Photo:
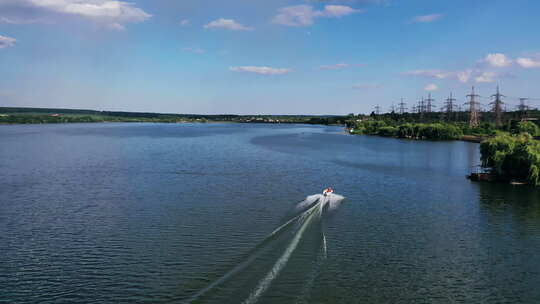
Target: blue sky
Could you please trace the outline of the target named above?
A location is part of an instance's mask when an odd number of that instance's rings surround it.
[[[540,98],[540,17],[540,1],[502,0],[479,1],[388,0],[296,1],[282,0],[266,1],[250,0],[220,1],[198,0],[132,0],[128,2],[108,0],[0,0],[0,106],[53,107],[184,113],[285,114],[328,114],[369,113],[377,103],[385,110],[402,98],[411,106],[430,92],[440,106],[451,90],[461,103],[474,84],[486,105],[499,83],[509,109],[518,104],[517,97]]]

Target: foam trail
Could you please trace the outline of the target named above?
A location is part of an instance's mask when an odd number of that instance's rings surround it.
[[[321,194],[316,194],[306,197],[306,199],[298,204],[296,208],[299,209],[303,209],[313,204],[318,200],[320,201],[325,197]]]
[[[327,257],[327,246],[326,237],[324,233],[323,231],[323,256],[325,260]]]
[[[313,218],[316,209],[319,217],[321,216],[326,205],[331,210],[336,209],[344,199],[342,195],[332,194],[325,196],[318,194],[316,195],[308,196],[304,201],[298,204],[297,208],[300,208],[308,206],[314,203],[318,200],[319,201],[300,215],[303,219],[309,212],[309,217],[307,217],[291,242],[282,255],[267,274],[261,281],[255,290],[242,304],[252,304],[256,303],[260,296],[268,289],[272,282],[279,274],[283,268],[284,268],[301,239],[306,229]],[[326,246],[326,238],[323,231],[323,257],[326,258],[327,247]]]
[[[278,275],[287,263],[291,255],[296,248],[302,236],[308,225],[313,217],[309,216],[304,222],[292,241],[283,254],[274,265],[271,270],[267,274],[261,281],[253,293],[246,300],[241,303],[246,304],[251,304],[255,303],[261,295],[265,292],[272,282]],[[314,210],[318,207],[318,204],[306,211],[312,215]]]
[[[233,276],[243,271],[265,252],[265,248],[273,238],[275,236],[295,223],[301,224],[288,245],[283,253],[275,263],[270,270],[261,280],[243,304],[251,304],[256,303],[261,296],[270,286],[275,279],[287,264],[292,254],[296,249],[302,238],[306,230],[314,218],[320,218],[325,210],[332,210],[338,207],[344,197],[336,194],[331,194],[327,196],[321,194],[309,195],[304,201],[298,203],[297,208],[303,211],[277,228],[268,235],[247,255],[247,259],[241,262],[218,279],[195,294],[184,303],[193,303],[220,285],[226,283]],[[327,259],[327,247],[326,236],[322,230],[322,258]]]
[[[231,277],[237,273],[241,271],[251,264],[260,254],[260,252],[256,253],[250,254],[248,259],[242,262],[229,271],[224,275],[206,287],[199,291],[189,299],[186,303],[191,303],[195,301],[208,292],[226,281]],[[300,219],[304,219],[311,209],[309,209],[291,219],[277,228],[261,241],[254,251],[272,237],[290,225],[294,222]],[[314,197],[318,195],[314,195],[310,197]],[[299,203],[301,204],[306,201]],[[318,197],[315,199],[319,199]]]

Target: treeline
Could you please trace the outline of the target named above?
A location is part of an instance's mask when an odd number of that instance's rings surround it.
[[[540,186],[540,142],[534,139],[528,132],[517,135],[502,134],[482,142],[480,146],[482,166],[490,170],[497,180],[504,181],[510,181],[514,180],[528,183],[535,186]],[[528,126],[538,134],[538,127]]]
[[[4,107],[0,107],[0,114],[11,116],[18,116],[17,119],[21,120],[25,118],[20,116],[47,116],[56,115],[64,117],[70,117],[74,119],[72,116],[79,118],[85,116],[88,120],[90,116],[95,120],[115,120],[114,118],[118,118],[117,120],[135,119],[164,120],[170,121],[189,120],[205,120],[214,120],[227,121],[237,119],[241,115],[221,114],[212,115],[194,114],[155,113],[149,112],[136,112],[114,111],[101,111],[81,109],[45,108]]]
[[[528,133],[534,136],[540,136],[540,132],[538,132],[538,125],[529,121],[508,120],[504,125],[497,127],[494,123],[488,122],[482,122],[479,126],[473,127],[469,126],[468,122],[458,122],[430,121],[416,122],[416,120],[408,121],[403,118],[397,119],[380,115],[375,119],[372,117],[358,117],[350,115],[345,125],[350,129],[352,134],[362,134],[414,139],[437,140],[446,140],[461,139],[467,137],[482,139],[492,137],[500,133],[508,133],[513,134]]]
[[[0,124],[39,124],[62,123],[86,123],[109,122],[154,122],[173,123],[177,122],[190,121],[190,120],[167,117],[154,118],[138,117],[131,117],[91,115],[55,115],[47,114],[49,115],[41,114],[0,114]],[[198,120],[201,122],[205,122],[205,120]]]
[[[243,115],[221,114],[214,115],[192,114],[176,114],[141,112],[103,111],[68,109],[34,108],[20,108],[0,107],[0,124],[34,124],[57,123],[73,123],[77,122],[81,123],[98,122],[156,122],[167,123],[190,122],[227,122],[250,123],[287,123],[310,124],[318,124],[329,125],[344,124],[348,118],[345,116],[324,116],[302,115]]]
[[[400,124],[398,123],[390,124],[384,121],[363,121],[361,122],[348,122],[348,126],[353,134],[359,134],[376,135],[388,137],[392,137],[412,139],[441,140],[449,140],[458,139],[463,136],[462,130],[454,125],[441,123],[406,123]]]

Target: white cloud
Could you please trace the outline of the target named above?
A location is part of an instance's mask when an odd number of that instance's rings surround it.
[[[184,50],[182,51],[198,54],[202,54],[206,52],[206,50],[199,48],[195,47],[195,48],[190,47],[186,47],[181,49]]]
[[[281,75],[290,73],[293,70],[286,68],[275,68],[263,66],[238,66],[236,67],[230,67],[231,72],[232,71],[239,72],[246,72],[259,74],[264,75]]]
[[[51,22],[57,22],[64,16],[80,17],[93,22],[101,24],[114,29],[123,29],[125,24],[143,22],[152,16],[148,13],[128,2],[112,0],[19,0],[15,1],[11,0],[0,0],[0,11],[2,11],[2,22],[18,24],[40,22],[44,23]]]
[[[215,20],[208,23],[208,24],[204,25],[204,28],[209,29],[224,29],[236,31],[248,31],[253,29],[250,27],[245,26],[239,23],[232,19],[229,19],[221,18],[216,20]]]
[[[497,53],[487,54],[483,61],[489,64],[490,66],[495,67],[505,67],[509,66],[513,63],[512,62],[505,54],[499,53]]]
[[[467,70],[457,72],[456,75],[457,79],[461,82],[463,83],[467,83],[470,79],[472,75],[473,71],[471,69],[467,69]]]
[[[489,83],[494,82],[503,77],[510,77],[514,74],[511,73],[512,69],[518,65],[523,68],[540,68],[540,54],[537,61],[534,54],[528,55],[531,58],[525,58],[525,57],[514,59],[510,58],[504,54],[500,53],[489,53],[483,58],[477,61],[476,67],[455,71],[448,71],[432,69],[422,69],[403,72],[402,75],[411,76],[415,76],[438,80],[443,79],[452,79],[464,83],[472,81],[470,80],[481,83]]]
[[[409,71],[402,73],[403,75],[412,76],[419,76],[429,78],[440,79],[444,79],[452,76],[453,74],[450,72],[443,71],[439,70],[411,70],[413,71]]]
[[[517,58],[516,62],[519,63],[517,64],[523,68],[540,68],[540,60],[535,60],[531,58]]]
[[[324,17],[340,17],[350,15],[352,14],[361,12],[361,10],[355,9],[348,6],[340,5],[326,5],[323,11],[322,12]]]
[[[0,35],[0,49],[6,48],[9,47],[13,47],[15,44],[17,40],[14,38],[9,37]]]
[[[497,74],[494,72],[482,72],[480,75],[475,78],[475,81],[479,83],[491,83],[496,81]]]
[[[0,16],[0,23],[9,24],[27,24],[38,23],[42,20],[38,19],[34,19],[15,17],[10,17]]]
[[[316,10],[310,5],[297,5],[295,6],[291,6],[280,8],[277,15],[272,20],[273,23],[287,26],[308,26],[313,24],[315,19],[320,17],[333,18],[337,18],[353,14],[362,12],[362,10],[352,8],[348,6],[340,5],[326,5],[323,10]]]
[[[429,84],[423,89],[426,91],[434,91],[438,90],[438,86],[435,84]]]
[[[189,26],[191,23],[189,19],[184,19],[180,21],[180,25],[183,26]]]
[[[436,21],[442,18],[444,16],[441,14],[432,14],[428,15],[423,15],[414,17],[412,20],[413,23],[428,23]]]

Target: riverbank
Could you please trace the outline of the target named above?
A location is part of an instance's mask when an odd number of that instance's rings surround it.
[[[470,127],[467,123],[461,122],[434,122],[428,123],[406,122],[387,120],[349,120],[346,124],[350,134],[361,135],[372,135],[407,139],[422,140],[459,140],[478,143],[502,134],[517,134],[526,133],[531,134],[534,138],[540,136],[540,129],[535,123],[527,121],[510,121],[506,124],[498,127],[491,123],[485,122],[475,127]]]
[[[92,123],[115,122],[139,122],[162,123],[206,123],[210,122],[231,123],[265,123],[288,124],[309,124],[332,125],[344,125],[347,117],[343,116],[291,115],[240,115],[224,114],[212,115],[190,114],[155,113],[133,112],[122,112],[67,109],[29,108],[5,108],[0,107],[0,124],[44,124],[67,123]]]

